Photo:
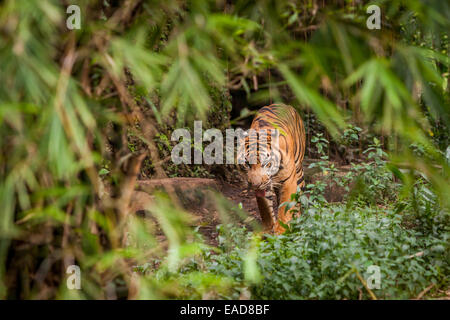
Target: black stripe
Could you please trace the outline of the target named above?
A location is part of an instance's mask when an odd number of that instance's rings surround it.
[[[268,112],[276,116],[276,113],[274,112],[275,111],[266,106],[259,110],[259,113],[264,112]]]
[[[290,177],[291,179],[291,175],[292,176],[294,172],[293,172],[294,170],[292,169],[288,176],[286,176],[288,177],[280,181],[280,184],[284,184],[284,182],[286,182]]]
[[[304,180],[304,176],[303,176],[297,180],[297,185],[300,185]]]
[[[257,123],[261,126],[270,126],[269,122],[265,121],[267,120],[261,119],[257,119]]]

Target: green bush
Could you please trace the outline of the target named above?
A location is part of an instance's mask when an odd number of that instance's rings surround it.
[[[366,269],[372,265],[380,266],[381,274],[381,288],[372,290],[376,298],[404,299],[416,296],[433,282],[439,287],[448,284],[450,250],[449,243],[450,235],[448,231],[437,235],[426,234],[415,229],[406,229],[402,224],[403,216],[390,209],[381,211],[369,208],[361,208],[347,209],[343,206],[334,206],[326,208],[312,208],[292,223],[290,231],[281,236],[266,236],[266,240],[259,242],[258,249],[257,264],[261,278],[259,282],[250,285],[253,299],[348,299],[369,298],[369,294],[358,275],[363,279],[367,279]],[[244,281],[244,267],[249,241],[239,241],[231,251],[216,255],[208,256],[207,269],[215,274],[224,275],[239,281]]]

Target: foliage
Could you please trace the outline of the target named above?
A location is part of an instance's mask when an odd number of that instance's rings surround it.
[[[352,201],[384,204],[395,201],[400,185],[396,180],[394,175],[388,167],[387,154],[381,147],[380,140],[375,137],[372,144],[369,144],[368,148],[361,153],[366,157],[362,163],[352,162],[349,171],[343,174],[339,172],[334,163],[330,161],[328,156],[325,151],[328,141],[319,134],[311,139],[317,149],[317,153],[321,160],[309,164],[309,169],[317,168],[320,172],[313,176],[314,180],[307,184],[305,193],[309,198],[309,202],[314,202],[320,204],[328,203],[324,194],[340,188],[346,192],[345,198]],[[358,141],[358,136],[354,133],[353,129],[345,130],[345,134],[352,135],[350,140]],[[300,194],[293,195],[292,200],[298,199]]]
[[[218,226],[218,247],[213,251],[208,249],[190,260],[180,270],[187,274],[200,270],[214,277],[225,277],[228,287],[210,286],[210,295],[226,299],[235,299],[244,295],[253,299],[405,299],[416,297],[426,288],[433,284],[434,292],[449,285],[450,259],[450,213],[439,206],[436,195],[427,182],[420,181],[416,184],[413,194],[394,205],[390,203],[382,207],[361,201],[335,204],[329,204],[313,194],[303,195],[299,192],[292,196],[293,206],[300,201],[302,206],[302,215],[290,222],[288,232],[280,236],[267,234],[261,239],[258,233],[252,232],[246,226],[238,227],[232,224]],[[370,266],[380,267],[381,288],[369,288],[367,282],[371,275]],[[183,292],[188,298],[199,298],[198,292],[190,284]],[[178,275],[167,275],[168,279],[174,280]],[[375,147],[369,151],[377,153]]]
[[[367,267],[375,265],[381,268],[381,288],[370,290],[377,298],[392,299],[406,299],[414,297],[431,284],[444,288],[448,285],[450,232],[447,221],[432,224],[441,228],[438,232],[427,232],[419,225],[415,228],[404,228],[405,215],[391,207],[383,209],[367,207],[355,207],[347,208],[341,205],[332,206],[309,206],[302,216],[290,224],[290,231],[282,236],[266,236],[265,240],[258,243],[257,264],[261,278],[260,282],[253,284],[245,281],[241,286],[249,285],[253,299],[370,299],[371,295],[363,282],[368,278]],[[206,257],[207,269],[215,274],[223,275],[240,281],[244,280],[243,266],[248,242],[236,241],[233,250]]]
[[[373,144],[363,152],[367,157],[367,162],[359,164],[353,164],[345,182],[343,182],[348,184],[354,182],[357,184],[352,192],[357,193],[358,200],[377,202],[391,202],[396,200],[397,191],[399,188],[399,183],[396,182],[393,173],[388,169],[386,160],[387,155],[381,147],[380,142],[377,138],[374,138]]]

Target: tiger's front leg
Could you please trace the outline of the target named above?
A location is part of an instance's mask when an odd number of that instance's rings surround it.
[[[291,195],[297,191],[297,181],[294,174],[292,177],[283,184],[280,190],[280,200],[279,204],[286,202],[291,202]],[[288,206],[283,206],[278,209],[278,219],[275,225],[275,231],[277,234],[281,234],[285,232],[285,228],[281,226],[278,220],[281,220],[282,223],[287,225],[293,217],[293,208],[286,210]]]
[[[262,221],[264,232],[272,232],[275,224],[275,217],[273,205],[274,201],[274,197],[275,195],[272,189],[263,193],[257,192],[256,195],[256,199],[260,214]]]

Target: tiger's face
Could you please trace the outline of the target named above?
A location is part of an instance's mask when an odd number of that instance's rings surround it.
[[[264,196],[264,192],[271,186],[273,176],[277,174],[280,168],[281,157],[278,146],[278,139],[273,139],[274,136],[268,130],[249,132],[246,133],[245,140],[245,159],[243,165],[248,177],[249,188],[255,190],[257,196]]]
[[[263,158],[265,160],[259,161],[255,164],[248,164],[246,168],[248,178],[249,186],[256,191],[263,191],[269,188],[272,182],[272,178],[278,171],[275,156],[270,154],[266,154]]]

